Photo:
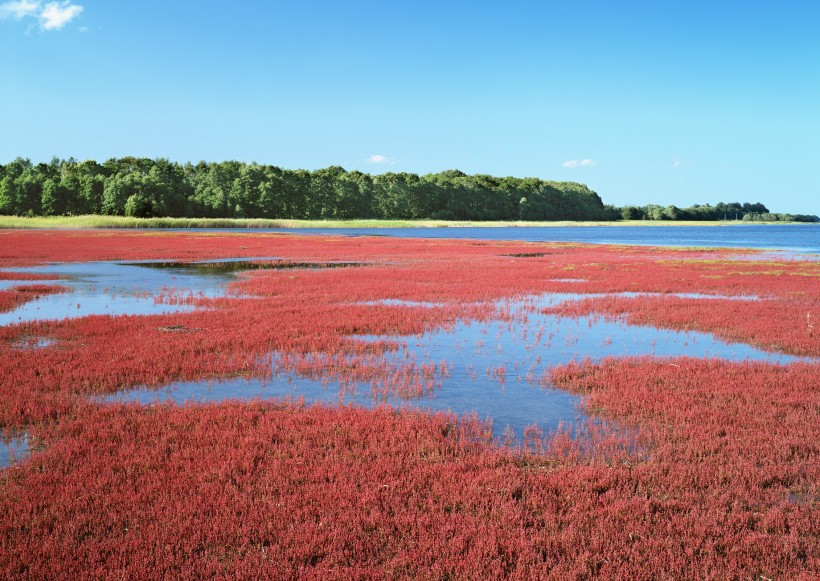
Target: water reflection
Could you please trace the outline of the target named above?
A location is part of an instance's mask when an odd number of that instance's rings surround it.
[[[601,244],[620,244],[654,246],[748,248],[780,250],[778,255],[784,257],[803,256],[817,261],[820,257],[820,224],[767,224],[763,225],[746,224],[742,225],[714,225],[696,226],[692,225],[636,226],[610,225],[602,226],[494,227],[423,227],[401,228],[333,228],[263,229],[258,231],[307,235],[382,236],[405,238],[436,238],[492,240],[514,240],[532,242],[575,242]],[[224,228],[220,231],[238,231]]]
[[[175,301],[171,305],[161,299],[164,295],[179,298],[209,298],[226,294],[228,284],[236,279],[239,273],[262,269],[322,269],[358,266],[362,263],[346,261],[308,262],[287,262],[275,257],[230,258],[197,262],[153,261],[59,263],[29,268],[9,269],[8,272],[52,274],[58,276],[58,280],[34,281],[41,284],[56,284],[70,288],[70,292],[42,296],[8,312],[0,313],[0,326],[4,325],[41,320],[55,320],[93,315],[148,315],[192,311],[195,307]],[[32,282],[15,280],[10,281],[2,280],[0,288],[7,288]]]
[[[273,257],[264,257],[260,258],[232,258],[190,262],[168,261],[140,261],[124,263],[128,265],[161,270],[169,270],[178,274],[189,275],[227,275],[241,272],[258,270],[327,269],[361,266],[362,263],[350,261],[335,261],[315,262],[291,261]]]
[[[0,430],[0,468],[8,466],[15,462],[23,461],[29,452],[29,438],[27,433],[11,435],[6,435]]]
[[[13,272],[54,274],[60,278],[55,281],[41,281],[68,287],[70,292],[42,296],[8,312],[0,313],[0,325],[41,320],[55,320],[93,315],[146,315],[190,311],[195,307],[184,304],[164,304],[155,297],[169,293],[185,296],[213,297],[223,295],[227,284],[235,278],[233,273],[192,272],[183,268],[155,269],[143,268],[134,264],[110,262],[87,262],[83,263],[61,263],[29,268],[14,269]],[[14,280],[15,284],[26,284]]]
[[[280,365],[274,375],[265,378],[216,381],[176,382],[159,392],[134,389],[107,399],[146,402],[165,399],[177,402],[302,397],[308,402],[339,402],[370,406],[382,403],[463,414],[470,413],[493,420],[494,434],[500,437],[508,426],[520,437],[525,427],[533,425],[548,431],[562,422],[575,422],[582,417],[577,396],[544,386],[543,376],[550,367],[578,360],[641,355],[707,357],[717,357],[732,360],[764,360],[786,364],[802,358],[766,352],[744,344],[727,343],[705,333],[675,331],[633,326],[600,317],[565,318],[543,314],[543,309],[571,300],[609,296],[631,297],[662,296],[701,299],[762,300],[752,296],[729,296],[692,293],[630,293],[605,294],[557,293],[497,303],[498,320],[464,322],[420,336],[404,337],[384,336],[354,337],[364,341],[399,340],[399,350],[384,357],[384,364],[395,369],[426,367],[432,374],[427,387],[410,398],[400,398],[395,385],[351,385],[347,378],[330,375],[320,379],[305,378]],[[238,273],[253,268],[270,266],[276,258],[264,257],[255,259],[232,259],[194,263],[145,261],[128,263],[100,262],[46,265],[17,271],[54,274],[61,278],[54,283],[69,286],[71,293],[44,296],[8,313],[0,313],[0,326],[16,322],[104,314],[152,314],[191,310],[190,305],[164,304],[155,297],[170,293],[207,297],[223,296]],[[425,308],[436,308],[438,303],[385,299],[362,304]],[[47,337],[27,337],[11,346],[17,349],[46,349],[51,343]],[[325,268],[329,263],[297,263],[296,268]],[[24,437],[7,449],[25,451],[28,440]],[[583,279],[562,279],[583,285]],[[333,266],[349,266],[356,263],[333,263]]]
[[[108,399],[149,403],[155,401],[198,402],[234,399],[270,399],[282,397],[304,397],[306,402],[351,403],[368,407],[381,403],[462,414],[475,412],[480,418],[492,418],[494,435],[501,437],[508,425],[519,438],[527,426],[535,425],[544,430],[554,429],[562,422],[577,422],[583,415],[579,408],[580,397],[562,391],[543,387],[544,374],[550,367],[584,359],[598,361],[606,357],[623,357],[636,355],[714,357],[736,361],[761,360],[786,364],[802,358],[766,352],[744,344],[724,342],[707,333],[675,331],[636,326],[599,317],[564,318],[541,313],[544,308],[579,297],[574,294],[536,296],[525,301],[503,302],[497,305],[507,320],[460,322],[450,328],[410,337],[380,336],[356,336],[357,341],[399,340],[400,349],[385,356],[385,364],[393,369],[412,365],[417,370],[425,366],[433,372],[428,385],[436,386],[406,398],[396,396],[397,386],[379,384],[351,386],[343,377],[307,378],[292,372],[279,372],[265,378],[198,381],[173,383],[158,393],[136,388],[113,396]],[[404,300],[378,303],[404,305]],[[273,356],[274,369],[279,358]]]

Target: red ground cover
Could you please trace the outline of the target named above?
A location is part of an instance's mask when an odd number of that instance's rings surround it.
[[[774,300],[719,300],[689,299],[670,296],[634,297],[633,298],[617,297],[590,298],[549,308],[547,312],[575,317],[593,314],[603,314],[613,316],[624,316],[630,324],[685,330],[694,330],[712,333],[727,340],[752,344],[767,350],[820,357],[820,328],[815,328],[815,324],[820,320],[820,301]]]
[[[52,274],[38,273],[7,271],[0,271],[0,280],[24,281],[43,280],[56,280],[58,277]]]
[[[57,285],[41,284],[29,284],[25,285],[16,285],[4,290],[0,290],[0,312],[6,312],[18,307],[41,296],[69,291],[67,287]]]
[[[71,577],[256,576],[341,578],[377,576],[474,578],[479,577],[755,578],[810,578],[820,565],[817,515],[820,427],[816,367],[797,365],[789,368],[680,359],[669,362],[634,360],[556,370],[552,378],[565,387],[590,393],[589,407],[605,409],[607,417],[639,428],[638,446],[586,445],[561,436],[536,442],[537,454],[489,446],[486,426],[476,421],[406,412],[266,404],[231,404],[178,407],[108,406],[61,427],[46,450],[24,464],[5,470],[0,508],[0,566],[12,575],[38,578]]]
[[[223,299],[163,297],[197,304],[196,312],[157,316],[101,316],[0,326],[0,427],[27,428],[44,447],[28,461],[0,471],[0,568],[13,577],[257,576],[261,570],[280,577],[590,577],[816,577],[820,570],[818,542],[818,364],[780,366],[681,359],[666,362],[647,359],[571,365],[552,372],[559,386],[588,393],[588,411],[607,423],[574,440],[567,432],[541,438],[531,431],[528,451],[515,451],[488,443],[484,424],[419,413],[252,403],[173,407],[92,404],[86,396],[141,385],[157,387],[174,380],[270,372],[270,352],[280,352],[284,366],[306,374],[378,383],[407,396],[432,387],[435,369],[387,367],[380,356],[407,335],[452,325],[458,320],[505,316],[487,301],[550,292],[607,293],[630,291],[766,297],[760,301],[645,296],[590,299],[561,308],[563,314],[601,313],[628,317],[642,324],[704,330],[771,349],[819,355],[813,317],[820,316],[820,263],[808,261],[760,261],[748,252],[556,244],[241,234],[0,231],[0,267],[13,267],[54,261],[276,257],[295,262],[356,261],[366,265],[328,270],[259,270],[242,276]],[[365,303],[385,299],[436,302],[431,308]],[[355,337],[373,333],[397,338],[370,346]],[[46,348],[18,349],[20,340],[52,339]]]

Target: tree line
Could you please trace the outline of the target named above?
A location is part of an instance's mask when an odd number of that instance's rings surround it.
[[[0,168],[0,213],[23,215],[65,215],[100,214],[104,215],[237,218],[344,219],[360,218],[474,220],[602,220],[610,217],[599,196],[582,184],[482,175],[468,175],[454,170],[420,176],[412,173],[391,173],[372,175],[335,166],[313,171],[284,169],[274,166],[230,161],[215,163],[180,164],[163,159],[124,157],[103,162],[53,159],[50,163],[33,164],[28,160],[19,158]]]
[[[542,179],[468,175],[458,170],[422,175],[401,172],[372,175],[335,166],[313,171],[283,169],[275,166],[233,161],[188,163],[182,164],[163,159],[124,157],[101,162],[54,158],[50,163],[34,163],[20,157],[0,167],[0,215],[74,215],[93,214],[147,217],[263,218],[278,219],[356,219],[526,220],[721,219],[722,214],[764,215],[769,211],[761,204],[720,204],[709,211],[654,206],[621,208],[605,205],[597,193],[580,183],[548,181]]]
[[[778,222],[819,222],[820,218],[814,215],[778,213],[773,213],[761,203],[724,203],[720,202],[713,206],[708,204],[704,205],[696,204],[687,208],[679,208],[673,205],[664,207],[652,204],[644,206],[627,206],[619,209],[620,217],[625,220],[674,220],[697,221],[709,221],[732,220]]]

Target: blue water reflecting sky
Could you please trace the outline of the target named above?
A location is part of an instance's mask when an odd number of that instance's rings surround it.
[[[532,242],[581,242],[588,243],[741,248],[772,249],[801,254],[820,254],[820,224],[769,224],[765,225],[743,224],[719,226],[630,226],[610,225],[606,226],[488,227],[400,228],[313,228],[291,229],[261,229],[253,231],[287,233],[302,235],[385,236],[411,238],[436,238],[502,240],[512,240]],[[248,232],[248,229],[221,229],[226,232]]]

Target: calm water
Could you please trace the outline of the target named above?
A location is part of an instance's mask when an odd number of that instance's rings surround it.
[[[281,373],[261,379],[178,382],[159,392],[136,389],[108,397],[107,401],[138,401],[146,404],[156,401],[193,402],[222,401],[228,399],[271,399],[283,397],[304,398],[306,402],[353,403],[367,407],[382,403],[463,414],[476,412],[480,418],[492,419],[494,436],[501,436],[508,425],[519,438],[527,426],[535,425],[544,430],[554,429],[561,423],[575,422],[583,417],[577,396],[544,386],[544,374],[550,367],[583,359],[597,361],[607,357],[624,357],[633,355],[712,357],[738,361],[760,360],[786,364],[800,358],[762,351],[747,345],[721,341],[706,333],[669,331],[628,325],[621,321],[607,321],[600,317],[562,318],[539,312],[545,307],[575,298],[579,295],[545,295],[509,305],[514,321],[460,322],[454,328],[406,338],[400,351],[386,357],[387,362],[396,366],[433,364],[438,371],[420,396],[401,398],[394,395],[385,396],[384,384],[349,386],[333,378],[309,379],[290,373]],[[364,340],[397,339],[391,336],[367,336]],[[439,371],[443,361],[447,372]]]
[[[72,318],[94,315],[142,315],[188,311],[193,308],[187,305],[162,304],[163,295],[200,296],[214,297],[225,293],[225,282],[233,279],[232,275],[216,276],[205,276],[182,269],[150,269],[133,264],[110,262],[90,262],[86,263],[62,263],[29,268],[10,269],[17,272],[44,273],[58,275],[59,281],[36,281],[70,287],[70,292],[43,296],[9,312],[0,313],[0,326],[29,321]],[[0,289],[27,283],[26,281],[1,281]]]
[[[42,296],[11,311],[0,314],[0,326],[40,320],[55,320],[93,315],[147,315],[191,311],[194,307],[184,304],[174,304],[174,298],[213,297],[226,295],[228,283],[234,281],[239,273],[269,267],[264,263],[251,264],[252,261],[276,261],[278,257],[257,257],[253,258],[233,258],[187,263],[154,261],[59,263],[27,268],[7,269],[12,272],[52,274],[58,276],[58,280],[33,281],[69,287],[70,292]],[[334,268],[356,266],[349,262],[275,264],[270,268]],[[17,280],[0,280],[0,290],[29,283]]]
[[[351,228],[265,229],[259,231],[312,235],[383,236],[414,238],[438,238],[500,240],[513,240],[533,242],[573,242],[671,246],[717,247],[770,249],[801,254],[820,254],[820,224],[793,224],[789,225],[666,226],[583,226],[561,227],[480,227],[426,228]],[[247,232],[246,228],[223,231]]]
[[[628,325],[599,318],[564,319],[539,313],[542,307],[583,296],[574,294],[551,294],[508,306],[515,315],[514,322],[460,323],[452,329],[404,339],[402,350],[387,357],[388,365],[435,364],[437,371],[430,385],[420,396],[408,399],[384,395],[384,386],[358,385],[354,389],[332,377],[316,380],[281,371],[265,379],[175,383],[158,392],[135,389],[107,398],[148,403],[163,399],[177,402],[290,397],[304,398],[306,402],[342,402],[370,406],[380,403],[472,414],[492,419],[495,435],[500,435],[508,425],[520,436],[525,426],[536,425],[545,430],[583,418],[578,397],[543,385],[542,378],[548,367],[574,360],[638,355],[712,357],[734,360],[765,360],[787,364],[796,359],[786,355],[768,353],[743,344],[729,344],[704,333],[668,331]],[[191,306],[166,304],[163,296],[224,296],[238,271],[227,267],[210,268],[107,262],[48,265],[19,271],[57,274],[61,279],[55,283],[70,287],[73,292],[46,296],[7,313],[0,313],[0,324],[101,314],[151,314],[190,310]],[[814,260],[820,252],[820,226],[634,227],[605,227],[531,228],[454,228],[293,230],[294,234],[379,235],[411,237],[435,237],[671,245],[769,248]],[[12,456],[19,459],[28,452],[28,437],[24,434],[0,440],[0,466],[8,465]],[[19,349],[51,348],[51,341],[33,336],[12,346]],[[0,288],[28,283],[17,281],[0,281]],[[417,303],[416,308],[431,308],[435,304]],[[386,300],[379,303],[399,305],[403,302]],[[689,298],[715,298],[693,294]],[[740,301],[756,297],[732,297]]]
[[[13,436],[5,435],[0,429],[0,467],[8,466],[13,462],[18,462],[22,461],[27,457],[29,449],[29,438],[26,433],[11,435]]]

